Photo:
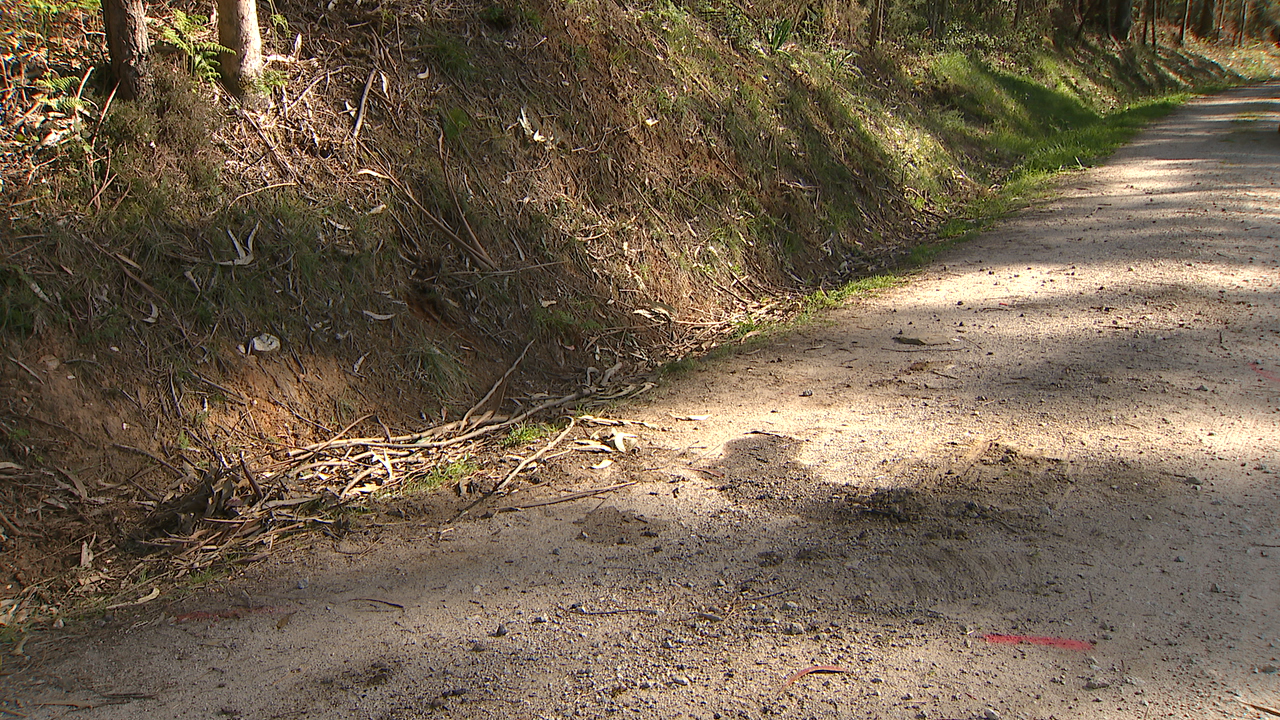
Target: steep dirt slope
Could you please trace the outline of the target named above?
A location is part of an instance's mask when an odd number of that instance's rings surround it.
[[[1195,101],[1099,169],[1073,177],[1061,198],[1025,213],[963,247],[908,285],[835,313],[830,322],[684,377],[645,407],[616,407],[611,414],[652,424],[621,426],[641,444],[595,470],[600,455],[572,452],[548,460],[538,478],[493,507],[530,506],[442,526],[374,526],[271,562],[213,592],[166,605],[163,598],[28,641],[29,666],[4,678],[3,707],[30,717],[342,717],[1226,718],[1257,715],[1240,701],[1276,707],[1280,541],[1276,413],[1280,403],[1280,256],[1276,85]],[[990,643],[991,634],[1059,638],[1055,645]],[[635,484],[556,505],[534,502],[626,482]],[[787,678],[818,664],[835,672]]]

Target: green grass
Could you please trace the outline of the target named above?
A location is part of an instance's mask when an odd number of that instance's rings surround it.
[[[499,443],[505,448],[518,448],[528,445],[549,435],[553,429],[551,425],[546,423],[521,423],[511,428],[508,433]]]
[[[1190,97],[1188,93],[1177,93],[1142,101],[1040,140],[1021,153],[1023,159],[1014,166],[994,192],[982,194],[938,229],[939,242],[920,245],[912,249],[906,261],[910,266],[918,266],[928,263],[942,252],[1050,192],[1062,173],[1084,169],[1107,157],[1133,137],[1141,129],[1170,113]]]
[[[442,487],[454,485],[477,472],[479,468],[476,462],[467,456],[459,460],[452,461],[436,467],[427,472],[411,476],[405,479],[398,488],[393,489],[387,493],[393,495],[410,496],[430,492]]]

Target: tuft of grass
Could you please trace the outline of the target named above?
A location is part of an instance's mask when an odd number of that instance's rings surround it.
[[[503,448],[514,448],[526,446],[549,435],[553,428],[548,423],[521,423],[511,428],[506,436],[499,442]]]
[[[806,319],[816,312],[840,307],[853,298],[870,296],[879,291],[901,285],[905,280],[902,276],[894,274],[883,274],[851,281],[834,290],[819,290],[805,297],[801,317]]]
[[[405,479],[398,488],[389,493],[404,496],[409,496],[433,491],[444,486],[454,485],[471,475],[475,474],[479,469],[477,463],[467,456],[436,467],[425,473],[418,474]]]

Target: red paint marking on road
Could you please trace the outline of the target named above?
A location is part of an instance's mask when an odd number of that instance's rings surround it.
[[[1258,363],[1254,362],[1249,365],[1259,376],[1274,382],[1280,383],[1280,377],[1261,368]]]
[[[1093,647],[1093,642],[1057,637],[989,634],[983,636],[983,639],[992,644],[1019,644],[1023,643],[1060,648],[1079,651],[1087,651]]]

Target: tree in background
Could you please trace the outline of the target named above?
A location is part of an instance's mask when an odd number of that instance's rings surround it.
[[[254,96],[264,71],[261,36],[255,0],[214,0],[217,19],[218,44],[231,52],[219,53],[219,69],[225,85],[231,93],[239,97]],[[148,58],[150,46],[143,0],[102,0],[103,21],[111,70],[116,84],[116,96],[123,100],[136,99],[145,93],[149,77]]]
[[[148,81],[148,57],[150,45],[146,24],[145,10],[142,0],[103,0],[102,5],[103,18],[110,66],[116,85],[116,96],[125,100],[134,99],[144,94]]]
[[[261,36],[257,13],[256,0],[216,0],[218,43],[234,52],[221,54],[219,58],[220,68],[224,83],[230,92],[239,97],[255,96],[264,71]]]

